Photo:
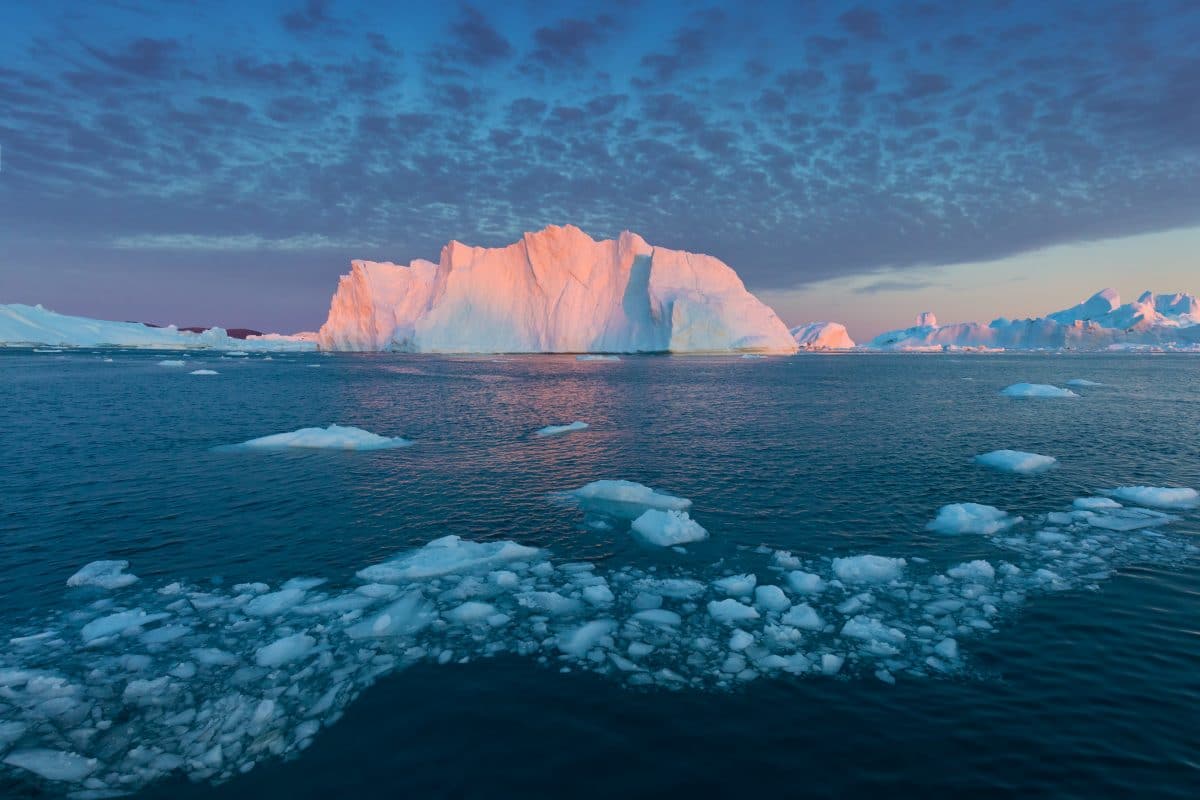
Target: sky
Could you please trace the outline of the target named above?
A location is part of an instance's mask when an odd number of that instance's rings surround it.
[[[712,254],[724,260],[789,323],[838,318],[860,339],[903,324],[930,306],[943,321],[1031,316],[1068,306],[1108,284],[1127,293],[1200,289],[1200,0],[989,2],[726,2],[654,1],[458,3],[301,0],[262,3],[186,0],[44,0],[6,7],[0,51],[0,302],[39,302],[58,311],[97,317],[282,330],[314,329],[323,321],[337,277],[353,258],[398,261],[435,257],[449,239],[496,247],[549,224],[574,223],[599,239],[632,229],[656,245]]]

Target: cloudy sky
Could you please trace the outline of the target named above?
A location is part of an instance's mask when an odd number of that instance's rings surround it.
[[[1043,2],[638,2],[385,3],[366,0],[290,0],[256,4],[218,0],[45,0],[6,8],[0,47],[0,302],[41,302],[60,311],[112,318],[294,329],[317,327],[347,260],[434,258],[447,239],[497,246],[550,223],[575,223],[599,239],[632,228],[654,244],[710,253],[727,261],[791,323],[835,316],[861,337],[902,323],[926,305],[949,317],[1042,314],[1112,282],[1123,290],[1200,290],[1200,8],[1199,0]]]

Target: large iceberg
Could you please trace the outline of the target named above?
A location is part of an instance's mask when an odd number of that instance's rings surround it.
[[[798,347],[804,350],[845,350],[855,348],[855,343],[848,333],[846,328],[843,324],[834,322],[815,322],[792,328],[790,332]]]
[[[1154,294],[1145,291],[1135,302],[1122,304],[1118,293],[1112,289],[1105,289],[1073,307],[1037,318],[1018,320],[999,318],[986,325],[976,322],[939,325],[931,312],[922,313],[914,327],[884,333],[872,340],[866,347],[878,350],[932,350],[968,348],[1104,350],[1132,347],[1153,347],[1171,349],[1200,349],[1200,300],[1189,294]]]
[[[613,240],[596,241],[575,226],[550,226],[503,248],[470,247],[454,240],[442,249],[439,263],[416,259],[407,266],[354,260],[350,273],[341,278],[326,321],[319,331],[319,344],[325,350],[448,353],[506,352],[613,353],[650,352],[795,352],[797,344],[775,312],[748,292],[734,270],[714,257],[655,247],[628,230]]]
[[[136,322],[122,322],[99,320],[56,313],[38,305],[0,304],[0,346],[106,347],[182,350],[199,349],[273,351],[311,351],[317,348],[312,334],[281,335],[277,334],[251,335],[243,339],[230,336],[224,329],[216,327],[198,332],[178,329],[174,326],[156,327]]]

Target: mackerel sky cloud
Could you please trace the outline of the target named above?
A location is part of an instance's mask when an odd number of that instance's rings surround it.
[[[860,300],[929,283],[904,269],[995,260],[1037,248],[1200,225],[1200,3],[1190,0],[1147,2],[708,3],[678,2],[440,4],[313,0],[264,4],[121,1],[86,3],[48,1],[7,10],[0,69],[0,302],[42,302],[66,313],[300,329],[320,322],[337,275],[351,258],[433,258],[448,239],[498,246],[550,223],[575,223],[598,238],[632,228],[655,244],[711,253],[733,265],[752,289],[771,294],[860,275]]]

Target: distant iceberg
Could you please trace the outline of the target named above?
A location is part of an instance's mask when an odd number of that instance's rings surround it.
[[[998,471],[1019,474],[1034,474],[1046,471],[1057,465],[1057,461],[1054,457],[1033,453],[1008,449],[1003,449],[982,454],[975,457],[975,462]]]
[[[792,328],[790,332],[798,347],[803,350],[847,350],[856,347],[855,342],[849,335],[846,328],[843,324],[834,322],[815,322]]]
[[[1122,304],[1119,294],[1114,289],[1105,289],[1073,307],[1038,318],[1019,320],[997,318],[987,325],[975,322],[939,326],[932,312],[921,313],[914,327],[882,333],[865,346],[874,350],[952,350],[956,349],[1075,350],[1127,349],[1144,347],[1183,350],[1200,349],[1200,299],[1190,293],[1156,294],[1145,292],[1135,302]]]
[[[182,350],[199,349],[271,351],[311,351],[317,348],[311,335],[282,336],[278,334],[252,335],[244,339],[232,338],[223,328],[215,327],[199,332],[180,330],[174,326],[156,327],[135,322],[115,322],[61,314],[45,309],[40,305],[0,304],[0,347],[48,345],[56,347],[83,348],[115,347],[166,350]],[[182,366],[182,362],[164,361],[163,366]]]
[[[1076,393],[1068,389],[1061,388],[1046,384],[1017,383],[1009,386],[1001,391],[1004,396],[1016,398],[1072,398],[1079,397]]]
[[[234,445],[218,448],[226,451],[247,450],[326,449],[349,450],[371,450],[390,449],[409,446],[413,442],[399,437],[386,437],[355,427],[332,424],[326,428],[310,427],[290,432],[264,436]]]
[[[348,351],[392,351],[434,353],[611,353],[796,352],[796,343],[774,311],[749,293],[734,270],[714,257],[652,246],[628,230],[614,240],[596,241],[577,227],[567,225],[525,234],[517,243],[501,248],[470,247],[454,240],[443,248],[438,263],[418,259],[407,265],[354,260],[350,273],[342,277],[319,335],[321,349]]]

